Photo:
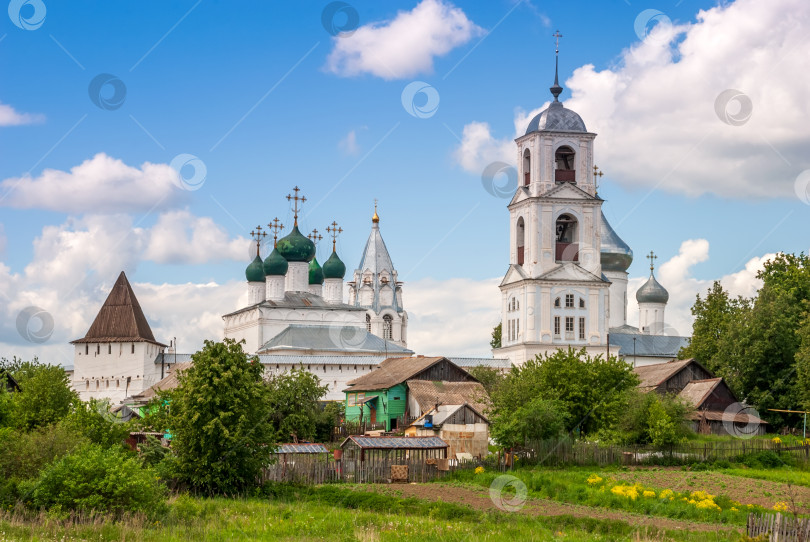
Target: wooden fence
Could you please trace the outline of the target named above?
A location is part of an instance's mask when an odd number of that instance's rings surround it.
[[[597,465],[620,464],[634,465],[647,464],[707,462],[722,460],[732,461],[746,455],[764,451],[785,452],[802,461],[810,461],[810,446],[804,445],[786,446],[762,439],[721,442],[688,443],[664,448],[657,448],[650,446],[618,446],[576,441],[564,439],[531,442],[515,452],[523,464],[556,466],[569,465]]]
[[[747,534],[750,538],[765,535],[770,542],[804,542],[810,540],[810,518],[796,518],[778,513],[776,514],[749,514],[747,526]]]
[[[340,425],[333,428],[332,435],[332,442],[339,442],[349,436],[358,435],[363,435],[368,431],[385,431],[385,423],[357,422],[345,422]]]
[[[474,469],[484,463],[476,459],[465,460],[415,459],[398,460],[382,457],[364,461],[342,459],[336,460],[331,456],[326,457],[321,454],[316,457],[306,454],[294,455],[289,453],[286,461],[273,463],[263,469],[262,482],[268,481],[303,484],[308,485],[344,482],[349,483],[388,483],[392,481],[391,470],[392,465],[404,465],[408,467],[407,482],[427,482],[443,477],[456,470],[463,469]],[[510,467],[505,462],[488,461],[485,468],[503,471]]]

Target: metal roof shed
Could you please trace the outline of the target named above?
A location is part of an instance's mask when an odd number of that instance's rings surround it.
[[[442,439],[438,437],[384,437],[350,436],[344,440],[341,445],[343,462],[350,461],[368,462],[382,460],[390,462],[420,461],[426,459],[447,459],[448,444]]]

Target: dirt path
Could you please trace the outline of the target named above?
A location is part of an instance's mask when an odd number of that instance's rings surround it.
[[[602,519],[621,520],[635,526],[646,527],[647,526],[670,530],[699,531],[741,531],[742,527],[703,523],[652,516],[645,516],[622,511],[564,503],[549,500],[529,498],[519,513],[535,516],[555,516],[566,515]],[[435,483],[427,484],[379,485],[364,485],[362,489],[407,497],[414,497],[427,500],[449,502],[468,505],[476,510],[487,511],[499,510],[490,499],[488,489],[469,486],[460,486]]]

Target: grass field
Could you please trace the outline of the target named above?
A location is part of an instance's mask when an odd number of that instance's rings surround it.
[[[78,522],[41,515],[34,517],[7,512],[0,516],[0,540],[120,540],[143,541],[226,540],[356,540],[364,541],[481,540],[686,540],[710,541],[740,538],[736,533],[705,530],[697,532],[665,530],[650,526],[637,526],[625,521],[569,516],[539,516],[479,509],[463,504],[429,501],[386,492],[395,485],[383,488],[322,486],[318,488],[274,488],[268,496],[243,499],[180,497],[173,499],[168,515],[160,520],[148,521],[143,518],[129,518],[115,522],[100,518],[85,518]]]

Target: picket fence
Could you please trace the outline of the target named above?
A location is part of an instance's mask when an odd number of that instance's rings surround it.
[[[747,534],[750,538],[765,535],[770,542],[803,542],[810,541],[810,518],[796,518],[778,513],[776,514],[749,514],[747,525]]]
[[[404,465],[408,467],[407,482],[427,482],[442,478],[459,469],[474,469],[484,463],[478,459],[458,460],[439,460],[409,459],[404,461],[385,458],[366,459],[362,461],[342,459],[336,461],[333,457],[322,454],[315,456],[301,454],[296,456],[289,455],[284,461],[280,460],[264,468],[261,481],[293,483],[306,485],[334,483],[388,483],[392,481],[391,467],[395,465]],[[504,461],[487,461],[486,468],[505,472],[509,467]]]
[[[663,448],[657,448],[650,446],[618,446],[576,441],[564,439],[531,442],[515,452],[522,464],[555,466],[570,465],[605,465],[616,464],[637,465],[644,464],[708,462],[722,460],[732,461],[743,456],[763,451],[785,452],[801,461],[810,461],[810,446],[806,445],[787,446],[764,439],[717,442],[689,443]]]

